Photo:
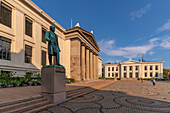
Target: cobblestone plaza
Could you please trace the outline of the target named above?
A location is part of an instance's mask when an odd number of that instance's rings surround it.
[[[170,111],[170,85],[169,87],[170,82],[156,82],[156,86],[152,86],[152,83],[148,81],[143,83],[139,81],[119,81],[107,87],[106,87],[88,94],[74,99],[58,105],[45,110],[38,112],[41,113],[165,113],[163,112],[169,113]]]

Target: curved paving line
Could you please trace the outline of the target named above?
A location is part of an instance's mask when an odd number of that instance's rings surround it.
[[[102,111],[103,107],[101,104],[93,102],[94,104],[98,104],[100,107],[99,111],[102,113],[105,113]]]
[[[87,108],[83,108],[76,111],[74,113],[78,112],[82,110],[91,109],[96,109],[100,111],[100,108],[93,107],[89,107]],[[103,113],[102,111],[101,113]]]

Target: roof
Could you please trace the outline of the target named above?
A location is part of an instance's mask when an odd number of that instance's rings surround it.
[[[58,28],[62,31],[65,32],[66,30],[52,18],[47,14],[40,8],[34,3],[30,0],[21,0],[21,2],[24,2],[32,8],[38,12],[39,12],[39,14],[43,16],[45,18],[52,23],[53,23],[54,26]]]
[[[75,28],[67,29],[65,34],[74,33],[72,32],[77,32],[83,37],[94,47],[99,51],[100,51],[99,47],[97,43],[93,34],[85,30],[80,27],[73,27]]]

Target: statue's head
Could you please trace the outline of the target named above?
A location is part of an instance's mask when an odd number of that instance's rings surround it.
[[[54,32],[55,31],[55,27],[54,26],[50,26],[50,31]]]

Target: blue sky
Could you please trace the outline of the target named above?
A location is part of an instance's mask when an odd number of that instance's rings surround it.
[[[90,32],[92,30],[94,31],[94,35],[96,39],[101,50],[99,55],[103,59],[103,63],[112,62],[116,62],[127,61],[130,57],[134,60],[139,60],[143,54],[145,60],[150,61],[165,61],[164,68],[170,68],[170,0],[59,0],[61,1],[55,0],[31,0],[42,9],[57,22],[66,29],[69,29],[71,26],[71,17],[74,25],[78,22],[80,23],[80,27]]]

